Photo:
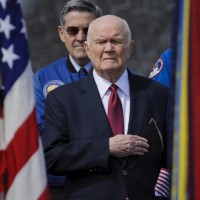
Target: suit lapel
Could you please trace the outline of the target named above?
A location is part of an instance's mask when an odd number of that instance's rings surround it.
[[[129,74],[130,93],[130,113],[128,129],[128,134],[135,134],[139,135],[141,134],[141,130],[145,114],[146,104],[147,96],[145,92],[141,89],[143,84],[143,83],[139,77],[130,73]],[[123,162],[123,167],[125,167],[128,163],[130,157],[126,157]],[[140,160],[135,160],[134,165],[136,165],[136,163]],[[133,162],[133,157],[132,160]]]
[[[133,75],[129,73],[130,92],[130,100],[131,104],[130,105],[130,113],[128,130],[128,134],[135,134],[140,135],[143,122],[145,114],[146,106],[147,94],[146,96],[145,90],[141,89],[143,83],[139,77],[135,75]]]
[[[81,100],[86,111],[91,121],[91,123],[96,129],[98,133],[103,135],[105,138],[105,133],[109,138],[111,135],[111,130],[104,107],[95,82],[93,77],[92,70],[91,71],[88,76],[83,81],[80,87],[81,87],[81,89],[82,95]]]

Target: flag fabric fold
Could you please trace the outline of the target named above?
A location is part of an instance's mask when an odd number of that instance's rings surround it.
[[[200,158],[198,154],[200,151],[200,136],[199,132],[200,128],[200,120],[199,116],[200,110],[200,93],[199,95],[200,87],[200,24],[198,20],[200,16],[200,4],[198,0],[176,0],[176,7],[175,11],[176,15],[174,22],[174,29],[173,40],[175,53],[174,80],[173,91],[174,89],[174,107],[173,130],[173,142],[172,165],[172,177],[171,200],[200,200]]]
[[[35,102],[32,79],[32,73],[27,42],[25,23],[22,14],[19,0],[0,0],[0,56],[1,54],[0,73],[1,78],[0,85],[1,96],[0,119],[0,159],[1,163],[0,170],[0,200],[21,200],[26,199],[33,200],[38,199],[45,200],[49,199],[49,196],[47,186],[46,173],[42,145],[40,141],[36,120],[35,107]]]

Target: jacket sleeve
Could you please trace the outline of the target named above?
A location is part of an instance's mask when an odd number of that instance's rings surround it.
[[[84,172],[89,171],[97,170],[107,172],[109,169],[108,161],[109,155],[109,137],[102,137],[95,133],[95,129],[93,129],[93,126],[88,125],[85,129],[81,128],[81,130],[78,128],[81,122],[74,117],[73,106],[69,106],[66,108],[66,104],[71,105],[63,99],[63,90],[59,96],[54,95],[54,91],[49,93],[48,92],[45,108],[45,121],[43,137],[43,143],[47,168],[48,172],[55,175],[62,175],[66,174],[71,176],[74,174],[79,174]],[[72,109],[69,113],[64,109]],[[80,110],[79,115],[83,115]],[[82,121],[87,121],[87,118]],[[77,129],[75,131],[71,129]]]

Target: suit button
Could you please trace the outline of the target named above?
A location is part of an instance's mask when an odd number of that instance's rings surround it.
[[[127,175],[127,171],[125,170],[123,170],[122,173],[123,175]]]

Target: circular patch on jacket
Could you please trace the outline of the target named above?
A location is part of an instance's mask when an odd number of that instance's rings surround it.
[[[45,97],[46,97],[49,92],[60,86],[64,84],[62,81],[58,80],[52,80],[46,83],[45,84],[43,88],[43,93]]]
[[[160,73],[163,68],[164,64],[162,59],[160,58],[159,58],[153,67],[152,71],[149,76],[149,78],[153,78],[154,77],[158,74]]]

